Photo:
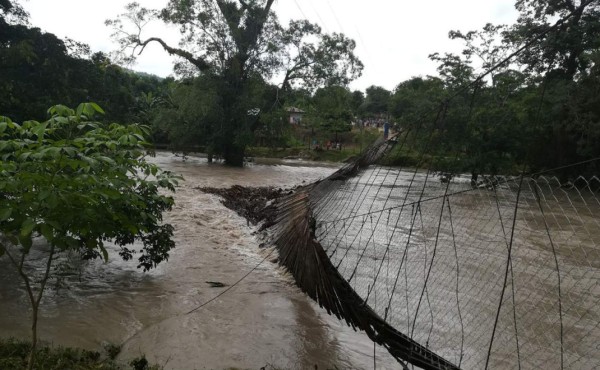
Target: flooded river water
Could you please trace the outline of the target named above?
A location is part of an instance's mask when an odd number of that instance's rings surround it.
[[[97,349],[105,342],[124,343],[122,355],[125,360],[145,353],[150,361],[171,369],[191,369],[258,368],[271,365],[280,368],[369,368],[373,367],[373,344],[364,334],[355,332],[321,310],[296,288],[289,277],[273,263],[267,261],[236,287],[210,304],[191,314],[185,314],[216,295],[226,288],[211,288],[207,280],[231,285],[264,258],[257,240],[244,220],[220,204],[219,198],[196,190],[197,186],[228,187],[235,184],[249,186],[292,186],[322,178],[335,171],[336,167],[288,162],[258,163],[242,169],[228,168],[218,164],[210,165],[202,158],[190,158],[185,161],[168,153],[159,153],[153,160],[163,168],[185,176],[175,195],[176,207],[165,217],[175,228],[176,249],[172,251],[170,259],[146,275],[135,268],[135,263],[122,262],[114,252],[108,264],[98,261],[82,263],[76,271],[62,272],[62,287],[49,289],[42,304],[39,331],[41,339],[55,344]],[[0,337],[27,337],[29,329],[29,306],[25,291],[16,285],[17,276],[5,259],[0,259]],[[376,348],[377,368],[398,368],[398,364],[381,348]]]

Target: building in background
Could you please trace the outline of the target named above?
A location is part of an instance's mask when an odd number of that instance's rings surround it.
[[[300,124],[305,113],[305,111],[295,107],[291,107],[286,109],[289,114],[289,120],[290,124],[296,125]]]

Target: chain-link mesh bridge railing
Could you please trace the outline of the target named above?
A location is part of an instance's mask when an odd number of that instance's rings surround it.
[[[600,183],[597,177],[577,179],[574,183],[562,184],[557,178],[541,176],[487,177],[476,185],[467,177],[440,175],[427,170],[403,169],[366,165],[388,152],[393,143],[389,141],[377,144],[361,160],[345,167],[327,179],[300,190],[280,202],[274,241],[280,252],[281,262],[293,273],[299,286],[326,309],[366,332],[374,341],[387,347],[396,358],[423,368],[516,368],[554,368],[591,369],[600,366]]]

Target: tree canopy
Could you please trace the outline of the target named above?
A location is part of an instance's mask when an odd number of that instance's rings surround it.
[[[355,42],[340,34],[323,34],[320,27],[307,21],[293,21],[286,27],[282,26],[272,10],[273,0],[230,1],[220,0],[171,0],[165,8],[159,11],[142,8],[136,3],[129,4],[119,18],[106,21],[115,30],[114,37],[120,42],[123,61],[131,60],[150,43],[159,43],[166,52],[181,58],[175,70],[184,77],[209,79],[218,97],[219,117],[199,126],[206,132],[207,125],[211,134],[203,144],[210,143],[216,152],[224,157],[227,163],[234,165],[242,165],[245,147],[250,143],[256,120],[248,116],[248,112],[261,106],[252,97],[257,95],[257,89],[270,90],[268,81],[278,75],[284,76],[280,87],[284,92],[300,86],[312,90],[327,85],[344,85],[360,75],[363,65],[354,54]],[[153,19],[180,26],[182,37],[179,47],[173,47],[158,37],[143,38],[144,26]]]
[[[132,72],[116,65],[103,53],[93,53],[88,46],[70,39],[62,40],[54,35],[28,25],[27,13],[16,3],[4,0],[0,6],[0,95],[0,112],[18,122],[30,119],[43,120],[47,118],[47,107],[52,104],[60,103],[71,107],[82,101],[92,100],[103,106],[110,107],[106,118],[121,122],[138,121],[138,105],[141,95],[152,92],[157,96],[163,96],[171,80],[167,80],[141,73]]]
[[[464,42],[464,49],[460,55],[434,53],[429,57],[438,63],[439,77],[415,78],[400,84],[392,96],[390,108],[397,121],[406,127],[419,127],[438,121],[434,129],[435,147],[441,158],[451,155],[461,159],[455,171],[468,171],[475,175],[479,173],[504,173],[514,171],[514,165],[527,166],[532,171],[559,167],[600,156],[600,102],[598,98],[600,50],[600,3],[591,1],[524,0],[515,2],[520,15],[517,25],[509,26],[488,24],[480,30],[466,32],[450,31],[448,37]],[[500,64],[505,58],[526,44],[530,45],[508,63]],[[430,130],[421,130],[422,137],[414,139],[424,143],[431,141]],[[436,118],[445,99],[452,99],[447,101],[441,121]],[[494,67],[486,79],[478,79],[479,74]]]

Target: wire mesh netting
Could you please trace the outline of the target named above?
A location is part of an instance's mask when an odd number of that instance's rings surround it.
[[[277,202],[277,217],[271,230],[282,263],[293,275],[298,285],[331,314],[364,331],[373,341],[385,347],[406,369],[409,365],[425,369],[566,369],[600,369],[600,188],[598,152],[567,158],[548,149],[553,147],[539,129],[555,131],[539,114],[549,107],[546,97],[552,93],[545,82],[535,87],[539,103],[531,105],[527,114],[512,110],[504,99],[490,99],[485,82],[511,64],[514,58],[557,31],[574,15],[572,11],[464,86],[448,85],[440,102],[427,96],[416,111],[410,114],[394,137],[376,142],[363,155],[322,181],[301,188]],[[519,176],[479,175],[515,172],[515,166],[524,167]],[[381,164],[402,164],[407,158],[414,167],[387,167]],[[558,167],[533,174],[530,169]],[[518,134],[501,141],[506,132]],[[514,146],[525,135],[533,136]]]
[[[598,178],[578,179],[575,184],[564,186],[555,178],[490,177],[473,187],[469,178],[440,176],[427,171],[372,167],[332,188],[330,183],[326,192],[313,191],[312,207],[317,224],[315,235],[338,271],[362,299],[389,324],[457,366],[465,368],[560,368],[593,368],[600,363],[600,255],[599,194],[595,191],[600,185]]]

